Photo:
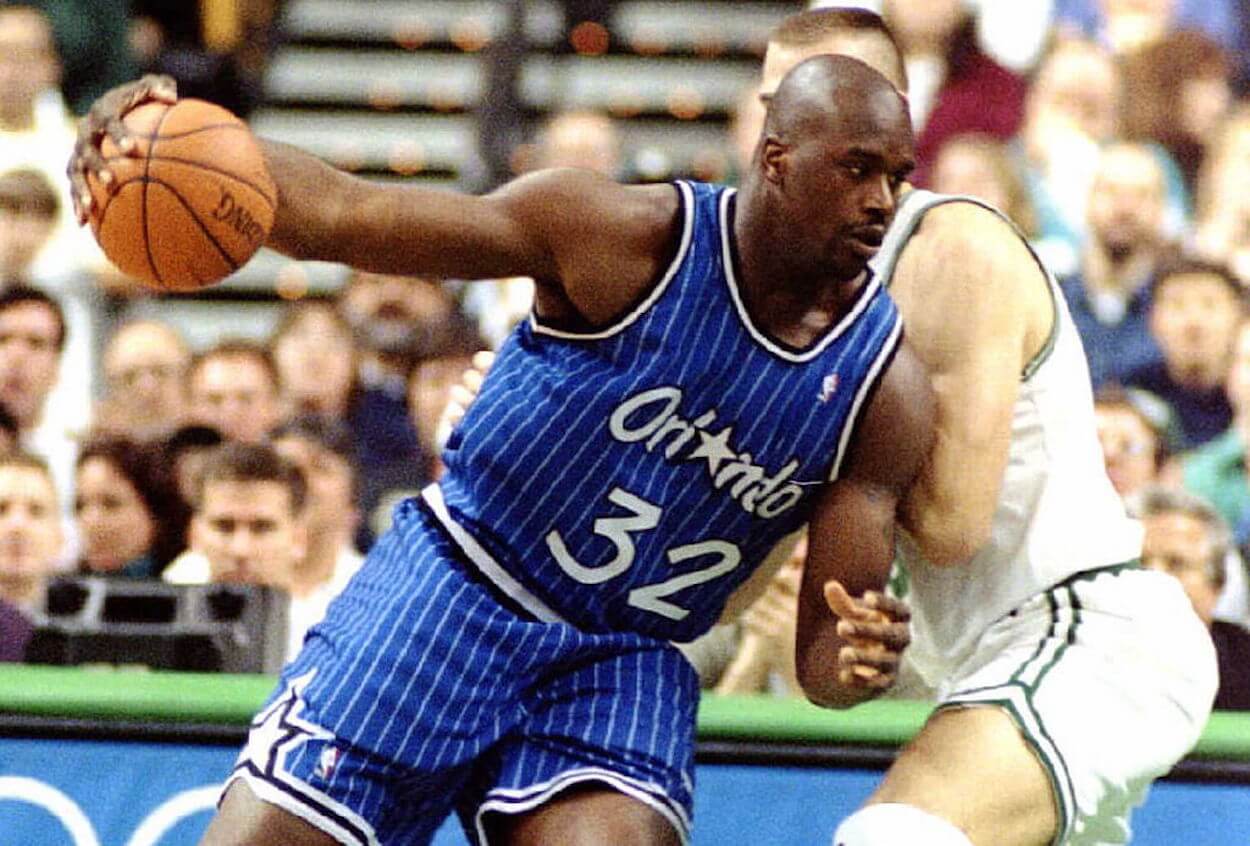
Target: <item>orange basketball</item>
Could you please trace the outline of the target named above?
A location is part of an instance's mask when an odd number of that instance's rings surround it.
[[[276,190],[259,145],[246,124],[226,109],[201,100],[185,99],[172,105],[156,102],[142,104],[125,115],[123,121],[138,141],[137,155],[124,156],[107,136],[101,149],[117,182],[111,196],[92,174],[87,177],[93,200],[90,226],[107,257],[124,273],[162,291],[190,291],[218,282],[246,263],[263,244],[273,223],[276,205]]]

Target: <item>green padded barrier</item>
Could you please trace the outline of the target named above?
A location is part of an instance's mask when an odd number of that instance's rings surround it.
[[[136,670],[0,665],[0,713],[96,720],[165,721],[175,723],[246,724],[273,687],[273,678],[260,675],[201,674]],[[835,743],[869,745],[900,745],[915,733],[931,709],[928,704],[885,700],[868,703],[848,711],[823,710],[802,701],[759,696],[704,696],[699,715],[700,736],[705,739],[805,743]],[[1246,713],[1215,713],[1192,755],[1201,758],[1250,761],[1250,712]]]

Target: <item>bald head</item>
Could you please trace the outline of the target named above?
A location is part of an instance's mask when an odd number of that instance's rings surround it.
[[[862,61],[843,55],[819,55],[800,62],[781,81],[771,100],[765,123],[765,133],[784,141],[797,141],[810,133],[822,133],[832,130],[840,134],[856,134],[872,127],[905,136],[910,145],[911,129],[906,104],[892,83]]]

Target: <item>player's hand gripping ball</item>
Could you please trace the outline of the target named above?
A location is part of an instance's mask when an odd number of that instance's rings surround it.
[[[90,225],[103,251],[119,270],[160,291],[191,291],[218,282],[246,263],[266,240],[273,223],[276,206],[276,188],[266,166],[262,150],[246,124],[225,108],[201,100],[185,99],[172,104],[149,101],[127,112],[122,121],[137,141],[134,155],[124,155],[110,137],[105,136],[100,149],[115,179],[110,192],[91,172],[86,179],[92,195]]]

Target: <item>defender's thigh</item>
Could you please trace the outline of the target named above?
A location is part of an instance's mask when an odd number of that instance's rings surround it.
[[[1010,716],[998,707],[985,706],[939,710],[901,753],[868,803],[903,803],[923,809],[956,825],[978,846],[1038,846],[1052,841],[1058,822],[1051,783],[1047,773]]]

